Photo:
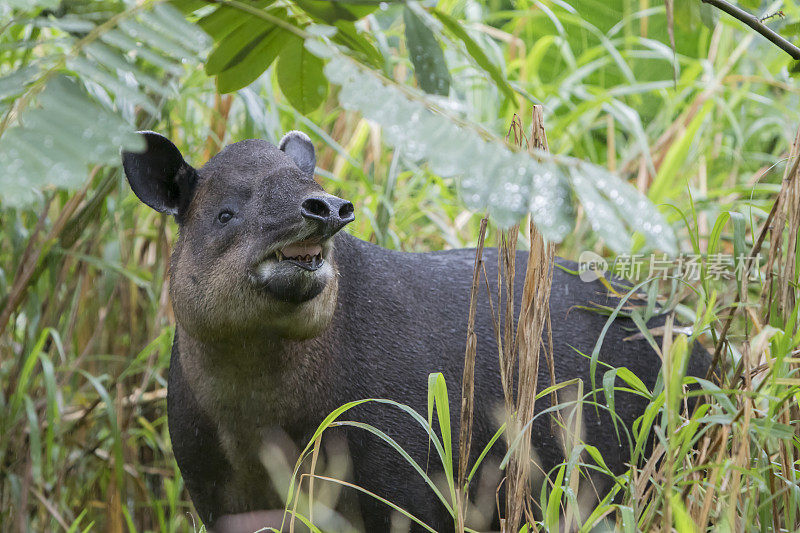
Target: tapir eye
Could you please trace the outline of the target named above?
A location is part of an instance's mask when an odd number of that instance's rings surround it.
[[[233,213],[227,210],[223,210],[225,211],[220,212],[218,216],[218,219],[220,223],[225,224],[229,222],[232,218],[233,217]]]

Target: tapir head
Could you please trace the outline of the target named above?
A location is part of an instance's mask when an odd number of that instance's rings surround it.
[[[226,340],[245,334],[273,334],[294,339],[314,336],[327,326],[335,308],[337,292],[337,273],[332,251],[332,236],[355,218],[351,202],[326,193],[313,179],[316,159],[313,144],[304,133],[293,131],[285,135],[277,147],[263,140],[245,140],[228,146],[198,170],[190,166],[173,143],[157,133],[143,131],[147,146],[143,153],[124,152],[122,157],[125,173],[133,191],[140,200],[154,209],[175,216],[180,230],[171,265],[171,294],[176,317],[182,328],[199,339]]]

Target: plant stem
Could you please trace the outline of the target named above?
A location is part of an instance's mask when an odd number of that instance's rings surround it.
[[[703,2],[711,5],[721,10],[744,23],[750,27],[791,56],[794,60],[800,60],[800,48],[791,43],[763,23],[756,17],[738,7],[731,4],[724,0],[700,0]]]

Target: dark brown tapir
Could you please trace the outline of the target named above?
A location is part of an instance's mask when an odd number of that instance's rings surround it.
[[[143,132],[147,149],[142,153],[123,152],[124,171],[135,194],[151,208],[176,216],[180,234],[172,257],[170,290],[177,324],[169,374],[168,419],[173,451],[200,519],[212,530],[233,530],[237,520],[242,529],[261,527],[259,511],[284,508],[281,497],[272,487],[262,462],[263,444],[279,431],[302,449],[327,413],[350,401],[366,398],[386,398],[407,404],[426,417],[428,374],[442,371],[448,382],[455,438],[458,434],[458,417],[474,249],[423,253],[389,251],[339,231],[355,218],[352,203],[326,193],[314,180],[315,150],[307,135],[290,131],[277,146],[261,140],[245,140],[228,146],[198,170],[187,164],[174,144],[157,133]],[[408,511],[438,531],[452,530],[452,520],[431,489],[398,452],[362,428],[341,428],[352,462],[352,481]],[[557,382],[581,377],[589,390],[588,358],[608,317],[584,308],[592,304],[616,305],[600,282],[586,282],[556,266],[550,301]],[[486,290],[481,292],[476,321],[477,345],[473,455],[477,455],[499,427],[496,408],[503,403],[497,352]],[[632,457],[626,432],[644,409],[645,400],[632,394],[618,393],[614,407],[623,428],[618,435],[606,409],[584,408],[585,441],[599,449],[607,465],[618,474]],[[387,405],[366,404],[346,416],[383,430],[433,475],[438,469],[425,432],[409,416]],[[602,362],[629,368],[651,388],[656,382],[661,362],[645,340],[623,340],[637,331],[633,322],[621,318],[609,328],[601,350]],[[533,423],[533,444],[539,469],[548,472],[565,459],[547,415]],[[357,502],[366,532],[389,531],[393,509],[362,493]],[[690,360],[688,374],[702,375],[709,364],[707,355],[698,348]],[[490,280],[496,277],[497,250],[486,249],[484,258]],[[517,260],[516,299],[520,300],[525,258],[521,253]],[[541,364],[539,388],[551,384],[547,367]],[[505,449],[499,442],[493,454],[495,468]],[[537,401],[537,412],[549,407],[549,396]]]

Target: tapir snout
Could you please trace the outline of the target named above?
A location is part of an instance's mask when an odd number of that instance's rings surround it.
[[[301,206],[301,214],[307,220],[317,224],[322,234],[323,238],[329,238],[355,219],[354,212],[354,208],[351,202],[335,196],[327,194],[317,194],[304,200]]]

